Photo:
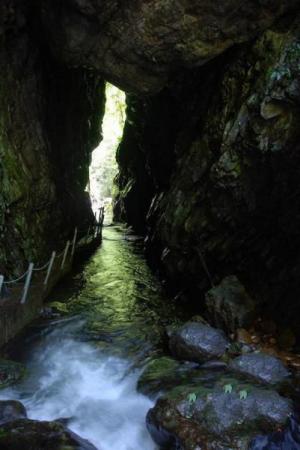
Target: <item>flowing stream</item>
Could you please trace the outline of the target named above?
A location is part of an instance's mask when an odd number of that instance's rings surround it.
[[[69,428],[88,440],[101,450],[152,450],[156,448],[147,431],[145,424],[145,416],[152,404],[151,400],[136,391],[137,380],[146,362],[153,356],[162,352],[161,336],[163,328],[179,314],[164,297],[159,283],[149,270],[143,257],[141,244],[135,241],[133,236],[126,239],[124,230],[117,227],[105,227],[103,231],[103,244],[84,266],[70,277],[52,294],[50,301],[64,302],[69,312],[63,317],[46,321],[38,321],[32,326],[23,339],[14,344],[12,356],[25,364],[29,373],[21,383],[1,392],[1,399],[19,399],[26,406],[29,418],[43,420],[66,419]]]

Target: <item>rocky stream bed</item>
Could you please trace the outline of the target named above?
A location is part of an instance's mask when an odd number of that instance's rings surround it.
[[[166,298],[159,283],[149,270],[143,257],[141,241],[124,229],[117,227],[105,227],[102,247],[56,290],[37,321],[17,340],[7,348],[5,356],[16,361],[0,360],[0,450],[78,449],[121,450],[142,450],[166,449],[197,450],[262,449],[291,450],[300,448],[300,429],[297,418],[299,392],[297,386],[297,356],[256,343],[263,337],[251,336],[246,330],[233,334],[220,328],[213,328],[206,320]],[[224,285],[211,291],[207,301],[211,304],[213,296],[222,297],[228,307],[223,315],[223,326],[237,320],[240,326],[251,321],[251,301],[236,278],[232,276]]]

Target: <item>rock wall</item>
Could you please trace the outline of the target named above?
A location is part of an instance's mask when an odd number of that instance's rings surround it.
[[[44,262],[54,248],[59,248],[61,239],[73,230],[75,225],[81,226],[91,220],[89,200],[84,192],[88,179],[88,170],[91,150],[96,146],[101,137],[101,121],[103,110],[103,83],[98,75],[93,75],[82,69],[70,69],[55,61],[52,57],[45,40],[45,36],[41,28],[34,2],[3,1],[0,7],[0,59],[1,63],[0,86],[0,252],[0,272],[9,276],[24,272],[25,261]]]
[[[193,301],[201,311],[203,294],[227,275],[237,275],[257,302],[258,308],[284,324],[293,324],[297,330],[299,312],[300,276],[300,218],[299,214],[300,144],[300,31],[296,20],[286,17],[254,41],[235,47],[202,68],[180,71],[160,94],[148,99],[130,98],[128,104],[128,118],[123,141],[118,151],[120,191],[116,207],[116,214],[141,230],[147,226],[146,246],[149,259],[153,265],[157,265],[179,299]]]
[[[131,1],[75,0],[2,0],[0,7],[0,184],[0,271],[7,275],[21,273],[27,260],[41,261],[74,226],[91,220],[91,211],[84,190],[87,182],[90,153],[100,139],[100,124],[103,111],[103,78],[125,88],[128,94],[128,116],[123,139],[117,156],[120,168],[116,216],[130,223],[140,232],[147,230],[147,250],[150,262],[159,266],[164,277],[171,281],[173,293],[179,298],[191,300],[201,308],[203,294],[227,275],[236,275],[264,310],[275,309],[280,317],[293,321],[298,312],[297,299],[299,292],[299,211],[299,31],[296,18],[300,0],[219,0],[212,3],[205,0],[135,0]]]
[[[134,0],[130,1],[118,0],[69,0],[65,2],[58,0],[40,0],[44,27],[47,31],[50,44],[56,56],[70,65],[85,66],[94,71],[100,71],[111,82],[123,87],[126,91],[145,94],[156,92],[161,89],[172,74],[181,68],[202,65],[235,44],[248,41],[270,25],[285,12],[299,6],[299,0],[266,0],[262,2],[255,0],[217,0],[213,2],[206,0]]]

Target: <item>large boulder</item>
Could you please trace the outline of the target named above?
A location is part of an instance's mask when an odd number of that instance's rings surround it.
[[[174,330],[175,329],[169,331],[169,346],[171,351],[174,356],[180,359],[198,362],[203,362],[223,356],[229,344],[229,342],[222,331],[205,324],[197,322],[187,322],[182,326]]]
[[[1,450],[85,450],[98,450],[94,446],[66,428],[61,423],[55,422],[43,422],[26,419],[20,419],[5,424],[1,426],[0,439],[0,446]]]
[[[5,401],[0,401],[0,426],[4,423],[18,419],[23,419],[27,417],[27,415],[26,410],[24,406],[21,402],[13,400],[9,400]]]
[[[241,384],[234,380],[224,380],[211,388],[205,388],[201,385],[186,388],[176,388],[164,397],[159,399],[154,407],[147,414],[147,426],[150,433],[156,443],[164,448],[191,450],[199,448],[209,450],[217,449],[222,450],[234,449],[247,450],[251,441],[257,436],[262,434],[271,433],[286,426],[292,413],[292,407],[290,401],[280,396],[277,392],[245,384]]]
[[[251,297],[248,294],[245,289],[236,276],[228,276],[217,286],[208,291],[205,298],[208,314],[211,321],[214,325],[227,331],[232,332],[239,328],[244,328],[250,326],[255,316],[255,303]]]
[[[245,354],[237,357],[230,362],[228,368],[236,373],[250,378],[258,382],[268,383],[272,385],[279,384],[287,380],[290,374],[289,372],[282,362],[277,357],[262,353],[252,353],[250,354]]]

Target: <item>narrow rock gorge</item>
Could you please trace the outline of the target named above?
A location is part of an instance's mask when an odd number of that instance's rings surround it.
[[[84,229],[96,223],[87,187],[92,153],[102,139],[102,123],[105,112],[105,86],[107,81],[125,92],[127,109],[124,131],[116,153],[118,172],[115,182],[114,226],[105,228],[102,248],[67,281],[72,287],[43,309],[38,327],[25,332],[32,351],[30,358],[24,351],[17,364],[0,359],[0,399],[0,447],[6,450],[21,449],[19,435],[24,430],[27,449],[60,448],[118,450],[154,450],[154,445],[169,450],[297,450],[300,446],[299,416],[300,267],[300,0],[70,0],[2,0],[0,7],[0,274],[7,280],[23,274],[31,260],[43,264],[54,249],[62,249],[67,239],[72,239],[74,228]],[[24,361],[33,367],[27,386],[22,380]],[[108,422],[99,427],[98,412],[102,407]],[[3,356],[20,355],[8,348]],[[47,381],[33,388],[36,379]],[[68,383],[78,399],[65,388]],[[16,386],[6,391],[8,383]]]
[[[123,138],[117,157],[120,168],[118,179],[119,193],[115,209],[117,219],[124,220],[147,235],[147,253],[152,264],[159,267],[172,288],[173,295],[201,304],[204,292],[228,275],[238,276],[255,299],[259,309],[274,311],[287,323],[296,322],[299,287],[298,149],[299,145],[299,52],[298,1],[265,2],[230,0],[209,5],[204,1],[136,1],[131,3],[72,0],[65,2],[6,0],[1,5],[1,218],[1,270],[8,274],[20,272],[26,259],[39,258],[53,246],[53,240],[65,235],[76,224],[91,220],[89,202],[85,193],[91,152],[100,140],[104,100],[102,80],[107,79],[126,90],[128,101],[128,117]]]

